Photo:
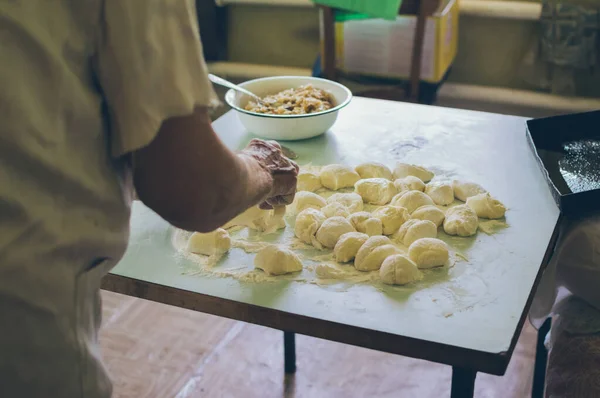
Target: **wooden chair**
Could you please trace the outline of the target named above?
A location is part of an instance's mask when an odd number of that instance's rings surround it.
[[[424,102],[419,100],[420,73],[421,68],[423,44],[425,31],[425,24],[427,17],[433,14],[439,6],[441,0],[404,0],[399,11],[399,15],[416,15],[417,19],[409,79],[409,85],[395,85],[389,88],[361,90],[355,94],[366,97],[411,102]],[[324,6],[320,6],[320,17],[321,31],[323,43],[321,49],[321,66],[323,77],[335,81],[339,80],[341,74],[336,67],[336,50],[334,9]]]

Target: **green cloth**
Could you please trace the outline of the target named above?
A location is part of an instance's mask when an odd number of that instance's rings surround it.
[[[314,3],[323,5],[365,15],[372,18],[381,18],[389,20],[395,20],[398,14],[402,0],[313,0]],[[348,18],[344,20],[356,19],[356,18]],[[357,18],[363,20],[364,16]]]
[[[373,18],[370,15],[352,12],[340,10],[336,10],[334,16],[336,22],[344,22],[352,20],[360,20]]]

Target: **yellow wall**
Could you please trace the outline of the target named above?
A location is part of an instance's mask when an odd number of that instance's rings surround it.
[[[229,20],[229,32],[228,49],[229,61],[286,66],[311,67],[319,50],[319,34],[318,13],[316,9],[306,8],[273,7],[237,5],[230,7]]]

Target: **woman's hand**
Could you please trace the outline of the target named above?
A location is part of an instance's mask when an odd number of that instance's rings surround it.
[[[272,189],[264,202],[260,204],[260,208],[265,209],[288,205],[292,203],[296,192],[297,178],[299,168],[297,164],[286,157],[282,154],[281,147],[276,141],[266,141],[257,139],[253,139],[242,152],[243,155],[249,156],[257,160],[260,165],[269,172],[273,179]]]

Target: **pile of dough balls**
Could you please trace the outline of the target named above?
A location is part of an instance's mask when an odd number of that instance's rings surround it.
[[[369,162],[354,167],[338,164],[325,165],[320,172],[304,171],[300,173],[295,209],[298,213],[294,232],[298,239],[321,250],[332,249],[336,261],[340,263],[352,263],[358,271],[379,271],[382,282],[392,284],[405,284],[422,279],[421,269],[445,266],[449,261],[449,247],[437,237],[439,227],[447,234],[466,237],[476,234],[480,218],[500,218],[504,216],[506,208],[479,185],[471,182],[438,180],[433,172],[418,165],[399,163],[392,169],[381,163]],[[328,197],[326,192],[336,191]],[[457,205],[456,200],[463,202]]]
[[[477,233],[480,218],[495,219],[505,217],[506,207],[478,184],[464,181],[437,179],[432,171],[417,165],[398,162],[392,170],[382,163],[368,162],[355,167],[339,164],[333,164],[322,167],[319,172],[303,170],[299,173],[297,194],[287,213],[295,215],[294,235],[301,241],[320,250],[332,250],[336,261],[340,263],[351,263],[358,271],[379,271],[381,282],[400,285],[418,281],[424,276],[420,270],[444,266],[449,263],[450,253],[448,246],[438,238],[438,228],[450,235],[468,237]],[[270,275],[280,275],[302,270],[302,263],[294,252],[281,246],[269,245],[256,254],[255,266]],[[208,234],[193,233],[188,242],[188,251],[203,255],[224,254],[231,246],[231,240],[226,230],[219,229]],[[257,216],[248,217],[256,224]]]

